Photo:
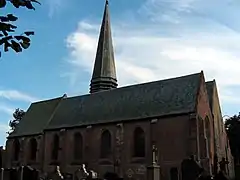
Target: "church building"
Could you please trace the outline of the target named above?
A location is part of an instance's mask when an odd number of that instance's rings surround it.
[[[233,173],[232,158],[223,122],[215,79],[206,83],[203,71],[178,77],[123,87],[118,87],[112,40],[108,0],[106,1],[91,81],[89,94],[73,97],[64,96],[32,103],[21,121],[16,128],[7,138],[5,164],[7,168],[25,165],[29,165],[44,172],[52,172],[56,165],[60,166],[62,172],[74,173],[84,162],[102,178],[106,172],[116,172],[120,177],[146,180],[147,175],[146,171],[148,166],[152,164],[153,159],[156,158],[157,163],[160,167],[162,180],[181,178],[181,162],[191,155],[195,155],[207,172],[212,173],[217,167],[219,161],[223,156],[230,162],[228,168],[229,174]],[[153,154],[153,147],[156,148]]]

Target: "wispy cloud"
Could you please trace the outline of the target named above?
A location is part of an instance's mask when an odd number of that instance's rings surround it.
[[[48,14],[49,18],[52,18],[55,14],[60,12],[64,7],[66,3],[64,3],[64,0],[50,0],[46,1],[46,2],[49,8],[49,10]]]
[[[139,12],[144,14],[146,16],[151,17],[149,18],[153,21],[162,21],[160,22],[167,21],[173,23],[179,23],[183,21],[184,15],[190,13],[195,10],[195,6],[194,5],[200,0],[146,0],[146,2],[142,4],[141,9],[140,7]]]
[[[8,131],[9,131],[10,128],[9,128],[8,124],[1,124],[0,122],[0,134],[1,132],[6,133]]]
[[[4,98],[10,100],[18,101],[33,102],[38,100],[38,98],[32,96],[22,92],[20,92],[16,90],[0,90],[0,98]]]
[[[5,114],[12,115],[15,109],[6,105],[2,104],[0,104],[0,112],[7,113]]]
[[[233,8],[227,19],[217,12],[210,12],[210,10],[222,8],[222,14],[226,8],[228,13],[231,7],[228,0],[218,1],[213,0],[216,3],[205,3],[199,0],[147,0],[138,11],[152,19],[146,22],[138,18],[135,23],[132,23],[126,26],[121,26],[120,18],[117,23],[112,22],[117,71],[119,81],[120,85],[124,85],[155,80],[171,77],[179,76],[204,70],[207,81],[215,78],[219,86],[220,96],[223,103],[227,103],[240,104],[240,100],[230,98],[237,96],[237,92],[233,91],[231,87],[236,87],[240,88],[240,73],[239,69],[240,65],[240,55],[239,51],[240,47],[240,34],[235,30],[239,27],[232,28],[235,22],[230,23],[238,12]],[[68,61],[71,67],[71,77],[74,77],[73,81],[79,77],[79,67],[87,72],[91,73],[95,56],[98,36],[99,32],[99,24],[90,23],[91,21],[80,21],[78,28],[67,37],[67,47],[69,50],[69,56]],[[204,7],[206,11],[203,11]]]
[[[9,123],[0,123],[0,142],[3,144],[0,144],[0,146],[4,146],[5,147],[6,140],[7,134],[8,131],[9,133],[10,128],[8,124]]]

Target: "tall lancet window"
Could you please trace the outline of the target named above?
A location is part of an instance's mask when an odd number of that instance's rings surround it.
[[[14,161],[18,161],[19,160],[20,152],[20,143],[18,139],[15,139],[13,142],[13,159]]]
[[[134,144],[133,151],[133,156],[136,157],[145,157],[145,134],[142,128],[138,127],[134,130],[133,141],[133,146]]]
[[[59,140],[60,142],[59,137],[57,134],[55,134],[52,141],[52,146],[51,159],[55,161],[58,160],[59,152],[59,147],[60,144]]]
[[[102,132],[101,137],[101,155],[100,153],[101,158],[108,158],[111,153],[112,149],[111,136],[110,132],[107,130],[106,130]]]
[[[81,133],[78,132],[74,134],[73,149],[74,160],[81,160],[83,156],[83,139]]]
[[[29,142],[29,160],[35,161],[37,156],[37,145],[38,147],[37,140],[35,138],[31,138]]]

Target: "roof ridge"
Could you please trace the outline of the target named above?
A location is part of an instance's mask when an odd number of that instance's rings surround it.
[[[192,74],[186,75],[175,77],[159,80],[147,82],[135,84],[119,87],[115,89],[111,89],[103,91],[96,92],[91,94],[86,94],[80,95],[69,97],[68,98],[80,97],[81,95],[81,97],[88,96],[94,96],[96,94],[103,93],[101,94],[106,93],[110,91],[116,91],[127,88],[132,87],[141,86],[154,83],[167,81],[180,79],[182,78],[186,78],[192,76],[201,75],[202,71],[198,73],[194,73]]]
[[[31,103],[31,104],[35,104],[47,102],[59,99],[64,98],[68,97],[67,96],[67,94],[63,94],[62,96],[49,99],[42,100]]]

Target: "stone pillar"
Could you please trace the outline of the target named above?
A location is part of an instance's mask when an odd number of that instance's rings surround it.
[[[116,136],[116,140],[115,144],[116,142],[115,154],[114,169],[116,173],[117,173],[119,177],[123,177],[122,166],[122,159],[123,143],[124,143],[123,139],[124,133],[123,124],[121,123],[119,124],[117,124]]]
[[[94,142],[92,140],[93,137],[92,136],[93,127],[90,125],[86,127],[85,133],[85,137],[88,141],[85,142],[85,144],[83,144],[84,150],[83,149],[84,154],[83,159],[84,163],[86,163],[88,167],[89,167],[89,166],[95,170],[97,168],[94,166],[93,159],[96,157],[91,155],[94,154],[94,149],[92,149],[92,144],[90,143]]]
[[[160,180],[160,166],[154,163],[153,164],[147,167],[147,180]]]
[[[25,165],[27,164],[28,152],[29,148],[28,147],[28,142],[24,137],[20,139],[20,149],[19,158],[19,162],[21,165]]]
[[[66,134],[66,129],[61,129],[59,135],[59,150],[58,154],[59,152],[58,156],[59,164],[61,168],[60,170],[63,171],[67,170],[66,169],[66,162],[65,164],[67,156],[66,148],[65,148],[67,144],[66,143],[67,140],[66,137],[67,139]]]

